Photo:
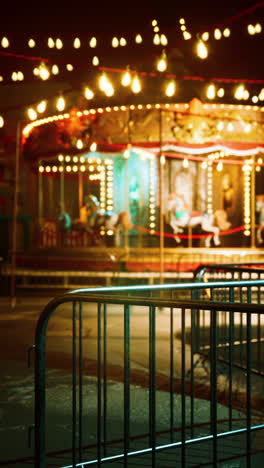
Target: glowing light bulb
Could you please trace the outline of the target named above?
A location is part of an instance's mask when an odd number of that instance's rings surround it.
[[[17,73],[18,72],[12,72],[12,73],[11,77],[12,81],[17,81],[18,80]]]
[[[249,24],[247,28],[248,32],[250,35],[254,35],[255,33],[255,27],[251,24]]]
[[[207,47],[204,42],[200,40],[197,44],[197,49],[196,47],[198,57],[202,59],[206,59],[208,56],[208,51]]]
[[[48,40],[48,47],[50,48],[54,48],[55,47],[55,43],[53,39],[54,38],[49,37]]]
[[[203,41],[206,41],[204,42],[208,41],[209,37],[209,33],[208,32],[204,32],[201,37]]]
[[[9,41],[7,37],[3,37],[1,41],[1,46],[4,48],[8,48],[9,46]]]
[[[157,26],[156,27],[155,26],[153,30],[156,34],[156,32],[159,32],[159,27]]]
[[[176,88],[175,81],[174,82],[173,80],[169,82],[166,88],[165,92],[166,96],[171,97],[175,95]]]
[[[216,167],[217,171],[220,172],[223,170],[223,164],[221,160],[220,163],[219,161]]]
[[[212,84],[208,86],[206,93],[207,98],[210,99],[214,99],[216,95],[216,91],[215,86],[216,85]]]
[[[3,80],[3,76],[1,74],[0,76],[0,82],[4,81]]]
[[[217,92],[217,96],[221,98],[224,96],[225,92],[224,88],[219,88]]]
[[[93,142],[90,147],[90,150],[91,152],[95,152],[97,149],[97,143],[95,142]]]
[[[157,32],[154,36],[153,41],[154,44],[156,45],[160,45],[160,37],[158,33]]]
[[[188,40],[191,39],[192,36],[191,35],[188,31],[184,31],[183,34],[184,40]]]
[[[248,90],[246,89],[244,89],[243,94],[243,100],[248,100],[250,96],[250,94]]]
[[[259,99],[258,96],[254,95],[252,98],[252,101],[255,105],[257,103]]]
[[[98,66],[99,64],[99,58],[96,56],[94,56],[92,60],[93,67],[94,66]]]
[[[156,19],[152,20],[152,26],[154,27],[158,24]]]
[[[91,48],[95,48],[97,44],[97,39],[94,37],[92,37],[89,43],[89,44]]]
[[[50,73],[48,69],[44,63],[41,63],[39,69],[39,77],[43,80],[45,81],[46,80],[50,77]]]
[[[142,43],[143,41],[142,36],[139,34],[137,34],[135,38],[135,42],[138,44]]]
[[[4,124],[4,119],[0,114],[0,128],[3,128]]]
[[[121,84],[125,87],[130,85],[131,83],[131,75],[129,71],[128,70],[122,75]]]
[[[185,24],[185,19],[184,18],[180,18],[179,23],[181,24]]]
[[[37,111],[38,113],[42,113],[45,112],[47,106],[47,102],[44,100],[42,100],[37,106]]]
[[[107,84],[107,82],[108,80],[106,75],[105,74],[104,72],[100,77],[99,80],[99,89],[102,91],[104,91]]]
[[[159,59],[157,63],[157,70],[160,72],[164,72],[167,68],[167,57],[165,52],[163,51],[162,55]]]
[[[94,95],[94,93],[89,87],[85,87],[84,91],[84,95],[87,100],[89,100],[93,99]]]
[[[37,118],[37,113],[33,108],[29,108],[27,111],[28,117],[31,121],[36,120]]]
[[[66,105],[65,100],[63,97],[64,96],[60,96],[57,101],[56,103],[56,107],[59,112],[62,112],[65,108]]]
[[[106,95],[106,96],[110,97],[114,95],[114,88],[112,84],[109,80],[107,80],[104,91]]]
[[[169,43],[168,42],[167,38],[165,34],[161,34],[161,35],[160,39],[161,45],[165,46]]]
[[[73,71],[73,67],[72,64],[68,64],[67,63],[66,68],[68,71]]]
[[[58,49],[62,49],[63,45],[63,43],[61,39],[59,38],[57,38],[56,41],[56,48]]]
[[[245,91],[244,85],[240,85],[236,88],[234,96],[237,100],[239,100],[243,99],[244,89]]]
[[[127,42],[125,38],[123,37],[121,37],[120,40],[120,46],[126,46],[127,44]]]
[[[216,40],[220,40],[222,36],[221,30],[217,28],[218,29],[215,29],[214,33],[214,37]]]
[[[36,44],[34,40],[34,39],[31,38],[30,40],[29,38],[28,45],[30,48],[34,48]]]
[[[134,76],[134,78],[132,80],[131,85],[131,89],[134,94],[138,94],[141,90],[141,84],[139,79],[138,76]]]
[[[119,45],[119,41],[117,37],[113,37],[112,42],[112,46],[113,48],[117,48]]]
[[[228,37],[230,37],[231,32],[229,28],[225,28],[223,32],[223,36],[227,38]]]
[[[52,74],[57,75],[59,72],[59,67],[55,64],[54,64],[51,69]]]
[[[184,168],[188,168],[189,166],[189,162],[187,158],[185,158],[184,157],[183,162],[182,164]]]
[[[81,139],[78,139],[76,143],[77,150],[78,149],[82,149],[83,147],[83,143]]]
[[[77,36],[74,40],[73,45],[75,49],[80,48],[81,44],[81,42],[79,38]]]
[[[33,70],[33,73],[35,76],[39,76],[39,68],[35,67]]]
[[[262,27],[260,23],[257,23],[255,26],[255,33],[261,33],[262,29]]]

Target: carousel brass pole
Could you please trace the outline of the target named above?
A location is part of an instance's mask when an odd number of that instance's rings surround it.
[[[43,215],[43,178],[42,171],[41,173],[38,169],[38,218],[39,230],[41,227],[41,223]],[[38,168],[42,165],[42,161],[40,159]]]
[[[255,193],[256,179],[255,160],[255,155],[253,155],[252,158],[253,164],[252,162],[251,181],[251,248],[255,248],[256,247],[255,242],[255,227],[256,223],[255,214],[255,203],[256,205],[255,198]]]
[[[19,168],[21,133],[21,122],[19,121],[17,122],[16,137],[15,167],[14,189],[13,206],[12,233],[11,258],[11,266],[10,287],[10,291],[11,307],[14,308],[16,304],[15,285],[15,281],[16,277],[15,272],[16,267],[17,233],[17,227],[18,205],[19,178]]]
[[[129,185],[128,164],[128,158],[125,158],[125,206],[125,210],[128,214],[129,212]],[[127,129],[127,133],[128,149],[130,149],[131,145],[131,134],[130,130],[131,112],[129,108],[128,112]],[[128,251],[129,247],[129,239],[128,230],[126,229],[124,233],[124,246],[126,251]]]
[[[160,145],[159,162],[159,176],[160,180],[159,187],[160,209],[160,284],[164,283],[163,282],[164,270],[164,220],[163,197],[164,189],[163,191],[164,175],[164,157],[162,153],[162,109],[160,109],[159,120]]]
[[[80,216],[81,208],[83,205],[83,174],[79,169],[78,176],[78,195],[79,213],[79,218]]]

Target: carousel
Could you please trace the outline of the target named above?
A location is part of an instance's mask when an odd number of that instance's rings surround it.
[[[31,246],[56,257],[67,252],[76,258],[85,256],[90,258],[107,255],[123,262],[124,268],[142,270],[180,270],[192,268],[196,263],[212,261],[255,261],[261,259],[263,243],[264,207],[264,192],[263,157],[264,147],[263,112],[259,106],[205,103],[196,98],[188,103],[149,104],[81,109],[73,108],[70,112],[32,122],[23,128],[23,155],[28,168],[29,182],[38,202],[34,207]]]

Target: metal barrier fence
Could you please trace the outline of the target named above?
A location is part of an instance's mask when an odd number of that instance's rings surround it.
[[[259,457],[263,456],[263,437],[264,425],[261,403],[263,384],[263,338],[264,306],[259,303],[264,291],[264,280],[256,280],[132,287],[100,288],[73,291],[53,300],[45,307],[38,321],[35,338],[35,445],[36,467],[57,466],[66,468],[93,466],[142,466],[163,467],[228,466],[221,464],[235,459],[246,463],[246,467],[261,466]],[[55,431],[54,413],[50,422],[47,418],[49,399],[47,393],[46,344],[49,319],[58,316],[61,308],[64,321],[66,312],[72,314],[68,341],[62,351],[70,363],[71,383],[67,403],[70,408],[69,414],[63,414],[63,425],[70,428],[70,436]],[[95,363],[93,380],[87,380],[87,359]],[[113,381],[117,378],[112,368],[118,363],[119,385],[113,398]],[[86,328],[93,320],[96,324],[94,336],[90,339],[86,334]],[[205,290],[209,291],[207,300],[195,300],[195,294]],[[206,363],[201,367],[197,365],[197,353],[202,350]],[[219,291],[224,291],[230,302],[215,301]],[[243,289],[242,303],[234,303],[235,291]],[[119,318],[115,320],[115,334],[110,333],[114,315]],[[203,317],[203,334],[196,334]],[[223,329],[225,344],[223,358]],[[226,314],[223,328],[222,314]],[[135,333],[139,330],[143,333],[141,337]],[[239,365],[242,356],[243,365]]]

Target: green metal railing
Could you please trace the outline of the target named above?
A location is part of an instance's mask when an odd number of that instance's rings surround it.
[[[228,281],[154,286],[99,288],[73,291],[51,301],[40,315],[36,329],[35,342],[35,445],[36,467],[59,466],[66,468],[93,466],[150,466],[154,467],[167,466],[202,466],[197,463],[197,448],[204,466],[216,466],[233,458],[245,461],[247,467],[256,466],[256,457],[260,456],[258,442],[264,427],[263,415],[256,404],[260,396],[257,390],[259,381],[263,376],[263,336],[261,328],[264,321],[264,306],[260,304],[264,289],[264,280],[249,281]],[[55,317],[60,307],[66,308],[70,305],[71,318],[70,343],[71,377],[71,414],[68,423],[71,429],[71,439],[66,447],[53,443],[54,423],[49,424],[46,415],[48,404],[46,374],[46,343],[49,319]],[[145,403],[147,428],[141,429],[140,416],[135,427],[134,420],[140,398],[133,403],[131,398],[137,391],[133,354],[135,350],[132,322],[136,320],[147,320],[144,339],[147,362],[144,367],[144,393],[141,397]],[[110,346],[109,328],[113,309],[120,317],[122,331],[119,335],[118,355],[122,362],[122,387],[119,399],[111,405],[111,358],[114,350]],[[93,406],[88,403],[92,397],[87,396],[89,385],[86,379],[85,357],[93,357],[96,363],[95,381],[96,395]],[[87,346],[83,327],[96,315],[97,329],[96,337]],[[201,421],[200,407],[204,398],[208,399],[208,421]],[[209,293],[206,300],[197,300],[195,296],[205,290]],[[197,365],[197,353],[206,358],[206,363],[201,367]],[[161,338],[158,325],[166,323],[166,334]],[[235,294],[242,288],[241,303],[234,303]],[[221,314],[225,314],[225,347],[222,338],[223,327]],[[218,296],[224,292],[229,301],[214,300]],[[162,407],[162,419],[158,403],[160,398],[167,402]],[[232,443],[232,456],[226,448],[226,440]],[[160,364],[161,356],[166,362],[165,371]],[[239,356],[243,356],[243,365],[239,366]],[[225,419],[221,417],[224,406],[226,410]],[[197,332],[201,326],[202,317],[203,334]]]

